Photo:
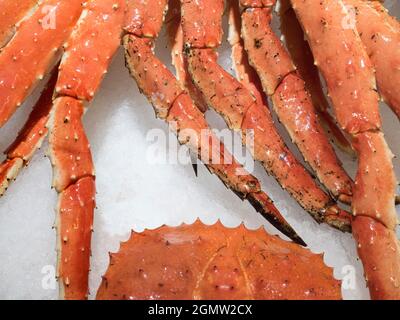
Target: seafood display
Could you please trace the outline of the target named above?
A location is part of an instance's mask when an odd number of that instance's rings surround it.
[[[193,226],[167,227],[134,235],[122,245],[119,253],[110,255],[111,263],[96,297],[103,299],[146,299],[150,297],[187,299],[341,299],[340,285],[321,257],[304,248],[307,244],[280,211],[257,177],[240,162],[208,123],[206,113],[210,107],[222,117],[229,129],[240,134],[243,144],[264,169],[314,220],[354,236],[372,299],[400,299],[400,244],[396,234],[398,220],[395,205],[398,184],[392,162],[393,156],[383,134],[378,102],[381,97],[399,118],[400,94],[396,88],[400,74],[400,24],[378,1],[348,0],[283,0],[277,5],[276,0],[87,0],[60,0],[24,1],[5,0],[0,3],[0,13],[8,18],[0,21],[0,126],[5,126],[42,80],[46,79],[47,83],[21,131],[5,152],[6,158],[0,165],[0,196],[4,193],[48,137],[48,153],[53,169],[53,187],[58,195],[55,226],[57,237],[57,275],[61,299],[87,299],[89,294],[89,275],[96,196],[95,162],[82,120],[87,110],[96,111],[95,97],[117,51],[122,46],[128,71],[160,120],[164,120],[181,145],[185,146],[230,190],[293,242],[288,242],[260,231],[248,231],[244,226],[229,230],[220,224],[208,227],[197,221]],[[221,66],[218,51],[223,42],[223,17],[225,12],[228,17],[232,72]],[[175,75],[157,54],[157,42],[164,24],[170,44]],[[335,151],[335,146],[358,159],[358,170],[354,181],[344,168]],[[159,271],[162,260],[171,265],[169,272],[174,275],[189,270],[184,278],[175,280]],[[275,114],[294,145],[289,145],[274,119]],[[282,38],[272,25],[274,18],[279,19]],[[140,272],[152,273],[144,282]],[[246,265],[248,259],[254,259],[259,265]],[[355,13],[353,24],[343,23]],[[276,268],[285,268],[285,280]],[[261,256],[269,263],[260,263]],[[278,285],[282,291],[270,288]]]

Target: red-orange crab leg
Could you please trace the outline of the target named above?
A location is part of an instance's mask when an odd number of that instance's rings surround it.
[[[37,5],[38,0],[2,0],[0,3],[0,48],[7,44],[15,32],[21,19],[25,17],[25,15]]]
[[[12,159],[6,159],[0,166],[0,193],[1,197],[7,190],[11,181],[16,179],[17,176],[23,165],[23,160],[20,158],[16,158]]]
[[[359,158],[359,166],[355,184],[352,207],[355,217],[353,223],[353,232],[358,244],[359,253],[362,260],[371,295],[375,299],[400,299],[400,257],[399,242],[395,235],[395,230],[398,220],[395,208],[395,193],[397,185],[392,163],[392,155],[381,131],[381,121],[379,113],[374,71],[371,62],[354,25],[346,24],[350,14],[342,0],[326,0],[317,2],[309,0],[291,0],[292,5],[305,31],[317,65],[318,65],[327,83],[328,89],[339,123],[347,133],[352,135],[355,149]]]
[[[390,106],[400,120],[400,95],[398,86],[400,82],[400,23],[394,18],[390,16],[384,6],[377,1],[344,0],[344,3],[352,7],[356,13],[355,18],[357,23],[357,27],[362,41],[371,60],[375,67],[378,89],[384,101]]]
[[[334,106],[338,122],[347,133],[354,134],[371,130],[379,130],[381,126],[381,120],[377,106],[378,96],[374,89],[376,88],[375,77],[371,66],[371,62],[364,49],[360,39],[356,34],[354,26],[351,22],[347,24],[350,14],[346,9],[342,0],[336,2],[325,0],[317,3],[307,0],[299,1],[293,0],[292,5],[304,29],[315,59],[315,63],[321,71],[327,82],[330,96]],[[328,44],[327,36],[330,36],[333,43],[328,46],[322,44]],[[305,7],[314,11],[306,13]],[[355,42],[349,46],[349,39]],[[359,54],[355,58],[351,55],[355,53]],[[322,8],[328,11],[325,14]]]
[[[342,230],[348,230],[350,224],[349,217],[334,204],[331,198],[320,189],[312,177],[296,159],[286,146],[277,132],[272,119],[255,81],[254,75],[249,68],[245,68],[242,64],[246,58],[241,44],[234,40],[230,39],[233,46],[233,58],[238,75],[242,83],[238,81],[217,64],[215,51],[206,48],[198,49],[191,48],[186,56],[189,66],[189,71],[195,82],[196,86],[200,89],[208,104],[223,116],[230,128],[243,131],[243,142],[253,153],[255,159],[261,161],[267,172],[275,176],[281,185],[285,189],[319,222],[327,222]],[[191,21],[197,26],[196,19],[200,19],[204,13],[201,7],[193,8],[193,4],[184,2],[182,5],[186,12],[197,12],[197,18],[186,17],[187,21]],[[206,39],[208,34],[198,31],[198,34],[205,34],[201,38],[196,35],[196,42],[205,44],[213,42]],[[240,31],[240,21],[236,20],[237,16],[231,16],[231,30],[235,28]],[[219,19],[215,17],[214,29],[222,30]],[[221,18],[223,12],[212,11]],[[251,133],[253,139],[247,139],[247,132]],[[190,46],[190,38],[188,37],[185,42]],[[201,4],[206,7],[206,2]],[[221,11],[223,6],[218,7]],[[219,33],[216,30],[213,34]]]
[[[375,1],[346,0],[345,3],[351,6],[358,13],[353,17],[356,18],[358,31],[370,57],[376,68],[376,75],[378,83],[378,88],[383,98],[400,118],[400,95],[395,93],[397,89],[396,84],[400,82],[400,26],[397,20],[388,15],[387,11],[379,2]],[[335,142],[341,149],[350,154],[354,154],[353,148],[337,126],[335,121],[327,111],[329,104],[322,90],[318,69],[314,64],[314,59],[308,44],[304,38],[304,34],[295,14],[288,1],[285,1],[281,8],[280,14],[281,30],[285,38],[290,54],[306,84],[308,90],[311,94],[314,104],[319,110],[319,115],[326,130],[330,131]],[[396,204],[400,203],[400,199],[397,195],[396,200]],[[399,68],[393,67],[397,64]]]
[[[87,299],[91,232],[93,223],[94,200],[95,194],[94,171],[89,144],[81,120],[84,110],[83,103],[70,97],[62,97],[55,99],[49,124],[50,133],[49,137],[50,147],[50,156],[54,170],[53,177],[53,185],[59,194],[59,204],[57,210],[56,228],[57,232],[57,246],[58,258],[57,275],[59,279],[60,297],[67,299]]]
[[[321,125],[309,94],[305,88],[305,83],[297,71],[287,51],[270,26],[272,15],[272,6],[275,1],[268,1],[266,5],[257,1],[240,0],[240,4],[245,8],[242,14],[242,36],[250,63],[256,70],[261,80],[265,93],[271,97],[274,108],[280,120],[285,126],[292,140],[298,147],[305,159],[310,165],[323,185],[338,199],[347,203],[351,202],[352,190],[352,181],[342,167]]]
[[[29,94],[37,83],[51,67],[57,59],[60,53],[60,49],[70,34],[73,27],[76,23],[82,10],[81,0],[71,0],[67,1],[57,0],[47,0],[42,3],[30,17],[22,21],[15,35],[3,50],[0,55],[0,127],[4,125]]]
[[[59,204],[57,214],[58,262],[58,275],[60,282],[61,297],[67,299],[86,299],[88,295],[88,281],[91,237],[95,198],[95,178],[94,169],[89,142],[85,134],[81,119],[84,113],[84,101],[91,101],[107,70],[113,56],[120,44],[120,39],[125,11],[125,0],[92,0],[87,3],[80,19],[68,42],[59,70],[59,76],[56,86],[56,95],[49,123],[50,131],[50,156],[54,170],[53,185],[59,194]]]
[[[188,92],[198,108],[204,113],[208,108],[208,107],[201,93],[194,84],[187,69],[188,68],[187,61],[184,57],[183,53],[184,47],[184,40],[182,27],[180,22],[181,18],[180,4],[180,0],[169,0],[169,8],[167,18],[167,24],[168,34],[170,38],[170,42],[172,47],[172,62],[176,71],[177,79],[181,82]]]
[[[323,91],[318,69],[314,64],[314,60],[307,42],[304,38],[303,31],[291,6],[285,10],[285,5],[280,5],[280,29],[284,37],[287,48],[300,75],[305,82],[307,91],[310,93],[313,105],[314,105],[322,125],[334,143],[343,151],[351,155],[355,155],[351,145],[338,126],[335,119],[328,111],[330,108],[329,103]]]
[[[140,21],[134,25],[128,20],[126,31],[128,33],[124,38],[123,42],[126,50],[126,62],[132,76],[136,81],[141,91],[146,95],[153,106],[157,116],[161,119],[166,120],[177,134],[180,142],[187,145],[192,151],[196,153],[206,166],[222,180],[224,184],[230,188],[243,199],[248,200],[255,208],[259,212],[278,229],[297,243],[304,244],[302,240],[284,219],[267,195],[261,190],[259,182],[255,177],[246,172],[244,168],[226,151],[223,145],[212,133],[203,115],[169,70],[156,57],[153,52],[154,39],[144,37],[143,30],[153,30],[152,38],[156,37],[162,25],[162,19],[155,10],[162,13],[167,4],[167,0],[161,4],[159,0],[149,1],[145,7],[140,0],[128,1],[128,12],[140,8],[136,17]]]
[[[319,188],[309,173],[297,160],[282,140],[274,125],[272,117],[267,106],[267,102],[263,95],[261,83],[255,71],[249,64],[243,42],[240,37],[241,23],[239,8],[236,1],[229,2],[229,41],[232,46],[232,59],[237,77],[242,85],[255,97],[256,101],[248,111],[244,118],[242,125],[243,134],[245,140],[246,130],[253,130],[254,138],[254,145],[249,148],[253,151],[253,155],[255,159],[261,162],[268,172],[272,174],[278,180],[282,187],[288,191],[300,204],[304,209],[312,214],[317,221],[321,222],[325,222],[341,230],[349,230],[350,218],[348,213],[340,209],[333,202],[330,197]],[[279,159],[282,161],[275,161]]]
[[[49,118],[49,114],[52,106],[52,99],[55,86],[57,79],[58,72],[57,67],[53,70],[50,80],[33,109],[27,121],[15,140],[8,148],[6,151],[7,158],[0,166],[0,195],[3,195],[9,185],[10,181],[15,180],[19,172],[23,165],[28,163],[37,149],[41,147],[43,141],[47,135],[48,131],[46,127]]]

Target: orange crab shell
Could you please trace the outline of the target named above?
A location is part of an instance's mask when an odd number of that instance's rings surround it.
[[[104,277],[97,294],[97,299],[303,299],[341,299],[340,281],[333,279],[332,269],[324,265],[323,257],[293,243],[284,241],[277,237],[268,235],[263,228],[255,231],[247,230],[243,225],[234,229],[225,228],[220,222],[212,226],[207,226],[198,221],[191,225],[183,225],[179,227],[164,226],[156,230],[139,233],[132,233],[131,239],[122,244],[118,254],[110,254],[110,265]]]
[[[4,46],[11,38],[16,30],[19,23],[29,11],[33,9],[37,4],[37,0],[21,0],[17,1],[13,0],[3,0],[0,4],[1,8],[0,15],[0,48]]]

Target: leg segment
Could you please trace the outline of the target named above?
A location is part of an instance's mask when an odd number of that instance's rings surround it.
[[[322,85],[319,74],[318,69],[314,64],[313,56],[307,42],[304,39],[304,34],[293,9],[282,4],[280,7],[280,28],[285,40],[290,55],[302,79],[304,80],[307,91],[311,94],[312,103],[315,108],[322,125],[329,136],[336,145],[342,150],[350,155],[355,156],[354,152],[351,145],[337,125],[336,121],[328,111],[330,106],[322,89]]]
[[[7,188],[10,181],[15,179],[23,165],[28,163],[37,149],[41,147],[43,141],[47,135],[48,131],[46,127],[49,118],[49,114],[52,106],[52,98],[58,73],[56,68],[55,68],[47,85],[38,101],[35,105],[27,121],[14,142],[10,145],[6,151],[7,158],[0,166],[0,172],[2,172],[0,180],[0,195],[3,195]]]
[[[4,47],[14,34],[17,28],[19,23],[26,15],[29,11],[34,9],[37,4],[38,0],[17,0],[19,1],[11,0],[4,0],[0,2],[0,48]]]
[[[79,17],[82,9],[81,0],[59,1],[61,0],[45,0],[35,11],[32,16],[22,22],[17,32],[9,43],[2,51],[0,55],[0,127],[4,125],[29,94],[37,83],[51,67],[57,59],[60,53],[60,49],[70,34]],[[51,8],[50,12],[47,8]]]
[[[399,257],[400,253],[400,244],[394,231],[387,228],[376,220],[366,216],[359,216],[354,219],[353,225],[353,234],[357,243],[359,255],[363,263],[367,281],[372,299],[381,299],[400,300],[400,261]]]
[[[56,225],[58,244],[58,276],[60,280],[60,295],[66,299],[82,299],[87,298],[88,290],[88,278],[91,231],[93,223],[94,200],[95,194],[93,165],[88,143],[81,121],[83,113],[83,105],[78,101],[72,98],[57,98],[54,105],[50,122],[50,144],[51,150],[50,154],[54,169],[54,186],[59,193],[59,205],[57,209],[57,221]]]
[[[69,97],[63,97],[55,99],[49,124],[50,136],[50,157],[54,168],[53,185],[59,194],[59,204],[57,208],[56,231],[57,229],[58,275],[60,290],[60,296],[65,299],[86,299],[88,294],[88,279],[91,232],[93,224],[94,200],[95,195],[94,176],[94,168],[88,142],[81,121],[84,110],[81,102]]]
[[[390,16],[384,6],[377,1],[344,0],[344,3],[352,7],[356,13],[357,29],[368,54],[375,68],[378,89],[384,101],[390,106],[400,120],[400,96],[398,88],[398,83],[400,83],[400,23],[394,18]]]
[[[199,109],[203,112],[207,111],[208,107],[201,93],[193,83],[193,82],[188,71],[188,66],[187,61],[184,57],[183,53],[184,49],[184,38],[181,23],[181,19],[180,0],[169,0],[169,8],[167,18],[167,26],[172,48],[172,62],[175,68],[177,77],[180,83],[184,86]]]
[[[23,165],[23,161],[19,158],[14,158],[16,159],[6,159],[0,166],[0,195],[3,195],[7,190],[11,181],[16,179],[17,176]]]

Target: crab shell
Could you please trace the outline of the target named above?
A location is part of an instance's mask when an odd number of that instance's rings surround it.
[[[332,276],[332,269],[324,264],[322,255],[314,254],[308,250],[293,243],[284,241],[277,237],[268,235],[263,228],[255,231],[248,230],[242,225],[234,229],[225,228],[220,222],[210,227],[197,221],[192,225],[183,225],[179,227],[164,226],[158,229],[141,233],[133,233],[130,239],[121,245],[120,251],[116,254],[110,254],[110,264],[97,293],[97,299],[106,300],[178,299],[193,300],[267,299],[341,299],[341,283]]]

